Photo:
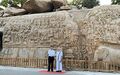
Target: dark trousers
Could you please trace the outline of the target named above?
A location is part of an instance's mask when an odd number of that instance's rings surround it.
[[[50,71],[50,68],[52,72],[53,70],[54,65],[53,67],[54,64],[54,57],[50,57],[49,55],[48,60],[48,71]]]

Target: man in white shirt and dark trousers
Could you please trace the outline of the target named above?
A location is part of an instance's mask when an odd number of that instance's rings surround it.
[[[48,50],[48,73],[50,70],[50,68],[53,73],[54,62],[55,52],[52,47]]]

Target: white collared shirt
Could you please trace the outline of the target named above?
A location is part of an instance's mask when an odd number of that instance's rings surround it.
[[[55,51],[53,49],[49,49],[48,52],[48,56],[55,56]]]

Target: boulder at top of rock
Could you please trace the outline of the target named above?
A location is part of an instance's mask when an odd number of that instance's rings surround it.
[[[23,15],[27,12],[25,11],[27,10],[18,8],[13,7],[10,7],[6,8],[6,9],[1,11],[0,14],[1,12],[0,16],[3,17],[12,16],[19,15]]]
[[[53,10],[53,4],[52,6],[51,0],[27,0],[23,5],[23,7],[27,12],[32,13],[37,13],[48,12]]]
[[[67,4],[67,0],[51,0],[53,4],[54,8],[54,9],[58,9],[62,6],[68,5]]]

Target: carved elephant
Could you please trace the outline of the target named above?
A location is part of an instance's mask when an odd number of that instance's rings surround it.
[[[98,60],[109,62],[112,64],[120,64],[120,49],[116,49],[111,47],[103,46],[99,46],[95,52],[94,57],[94,61],[100,61]]]

